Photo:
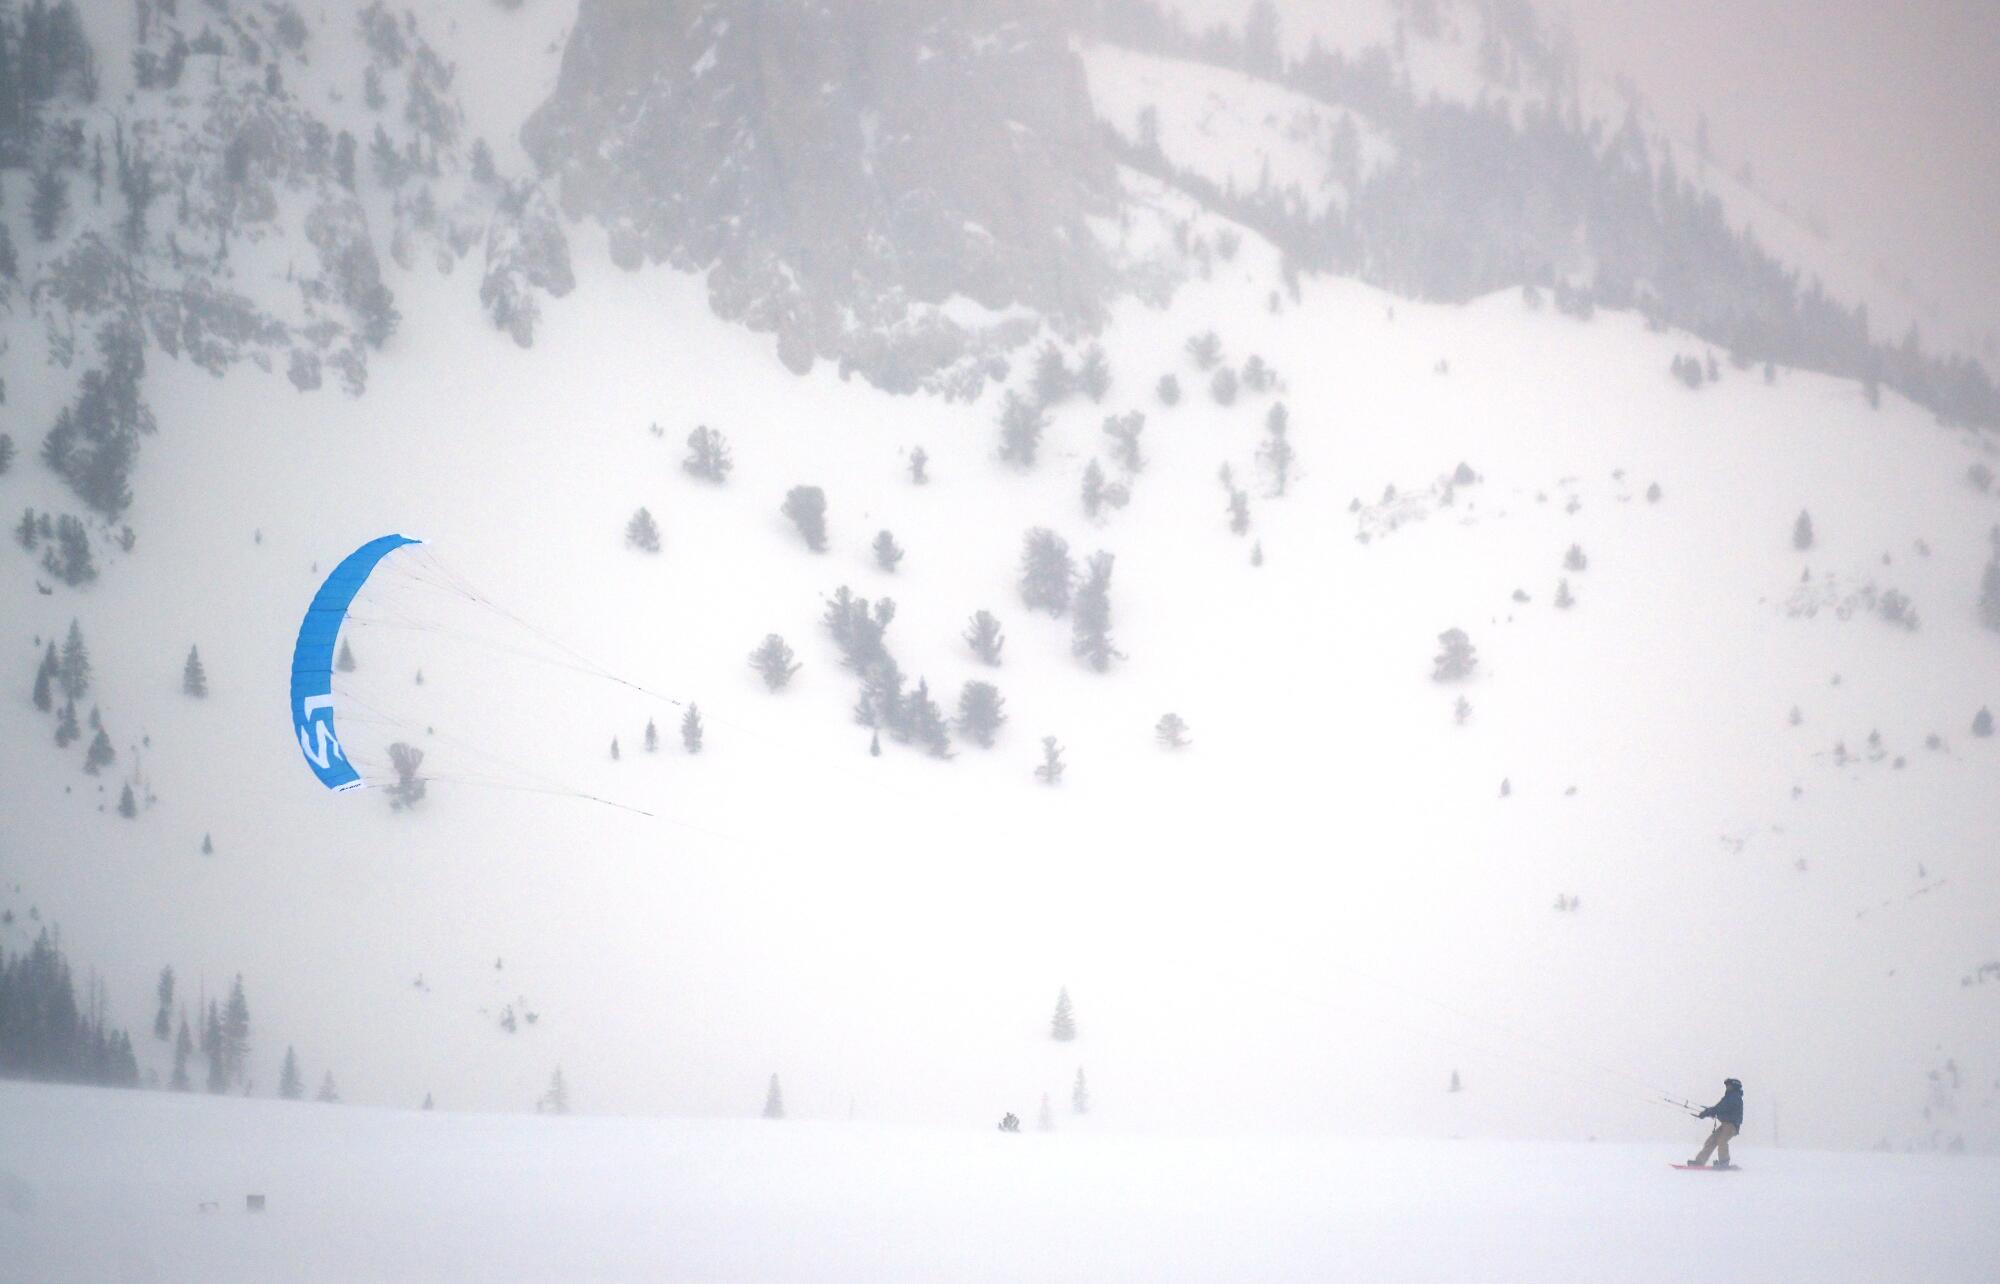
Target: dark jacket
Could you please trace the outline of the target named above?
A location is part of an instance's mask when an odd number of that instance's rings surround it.
[[[1716,1104],[1703,1110],[1700,1114],[1699,1118],[1715,1118],[1718,1122],[1731,1124],[1740,1130],[1743,1119],[1743,1099],[1741,1087],[1727,1087],[1724,1095]]]

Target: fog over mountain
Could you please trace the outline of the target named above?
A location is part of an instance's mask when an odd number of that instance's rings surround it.
[[[1455,0],[901,0],[35,1],[0,12],[0,765],[0,1278],[1363,1279],[1980,1279],[2000,1247],[2000,955],[2000,400],[1991,363],[1990,25],[1982,13]]]

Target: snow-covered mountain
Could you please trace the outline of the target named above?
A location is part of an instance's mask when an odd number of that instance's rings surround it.
[[[2000,1139],[1994,942],[2000,743],[1973,725],[2000,697],[2000,637],[1980,614],[2000,509],[1976,380],[1913,351],[1860,378],[1767,360],[1754,332],[1691,334],[1675,316],[1829,318],[1850,302],[1735,310],[1758,275],[1703,276],[1737,244],[1628,279],[1604,245],[1535,257],[1586,233],[1525,218],[1398,243],[1388,213],[1433,208],[1422,179],[1445,104],[1477,104],[1482,43],[1361,29],[1313,48],[1145,28],[1121,5],[1056,32],[1042,7],[970,6],[935,33],[898,7],[815,85],[771,87],[811,5],[774,4],[620,47],[627,5],[346,7],[180,3],[84,12],[93,61],[65,63],[29,153],[0,174],[18,273],[4,288],[5,503],[32,516],[0,571],[11,678],[0,703],[0,948],[17,955],[49,923],[164,1080],[172,1049],[151,1037],[153,978],[171,963],[185,1002],[244,978],[254,1017],[249,1080],[268,1094],[287,1046],[356,1102],[527,1110],[559,1064],[582,1111],[751,1115],[777,1073],[793,1116],[976,1124],[1091,1086],[1086,1129],[1285,1128],[1391,1135],[1667,1139],[1686,1122],[1660,1103],[1734,1073],[1752,1087],[1750,1142],[1992,1148]],[[348,637],[372,727],[423,746],[434,787],[417,808],[319,790],[296,756],[284,696],[299,615],[339,556],[391,529],[425,538],[429,562]],[[997,686],[1008,717],[990,750],[959,733],[947,761],[856,723],[860,678],[822,622],[839,592],[896,604],[884,646],[950,712],[968,681]],[[1023,538],[1036,527],[1111,558],[1106,672],[1077,655],[1077,619],[1022,602]],[[76,621],[94,668],[73,745],[32,699],[38,665]],[[1492,64],[1522,115],[1565,83],[1524,36]],[[773,168],[688,210],[663,195],[746,156]],[[825,492],[829,547],[812,552],[780,508],[795,486]],[[681,466],[697,425],[723,433],[735,466],[719,484]],[[773,632],[802,666],[774,693],[745,660]],[[1006,631],[997,669],[962,640],[981,609]],[[844,185],[826,190],[768,152],[801,145]],[[1439,680],[1441,634],[1463,631],[1477,665]],[[37,178],[67,190],[45,240],[35,225]],[[1445,243],[1466,253],[1422,283],[1399,274]],[[657,554],[626,540],[642,506],[660,531]],[[1081,1035],[1046,1037],[1064,986]],[[1064,752],[1060,784],[1036,779],[1046,736]],[[681,748],[686,705],[706,718],[700,754]],[[97,722],[116,758],[83,774]],[[1833,325],[1827,353],[1879,352]],[[1158,743],[1166,713],[1188,724],[1186,748]],[[1106,387],[1071,378],[1099,348]],[[182,693],[193,646],[209,693]],[[69,450],[38,457],[67,410]]]

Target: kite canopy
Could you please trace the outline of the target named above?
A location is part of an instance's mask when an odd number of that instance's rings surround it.
[[[302,621],[294,653],[291,677],[292,718],[301,751],[320,782],[336,792],[356,788],[365,783],[346,757],[335,731],[332,680],[337,638],[354,598],[381,560],[400,548],[422,542],[399,534],[388,534],[364,544],[339,563],[317,591]]]

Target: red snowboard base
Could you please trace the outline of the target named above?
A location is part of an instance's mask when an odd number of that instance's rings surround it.
[[[1726,1172],[1742,1171],[1741,1166],[1732,1164],[1720,1167],[1706,1164],[1699,1165],[1685,1164],[1671,1164],[1674,1169],[1685,1171],[1709,1171]]]

